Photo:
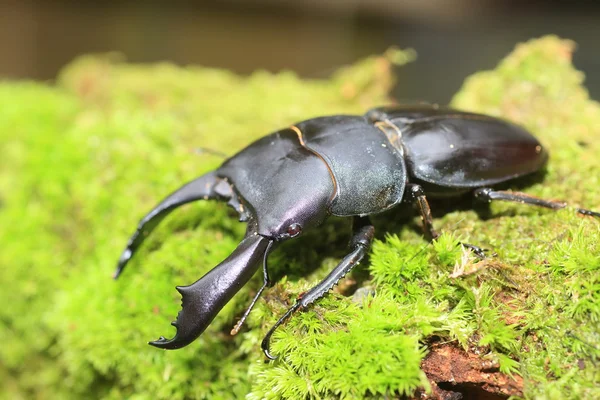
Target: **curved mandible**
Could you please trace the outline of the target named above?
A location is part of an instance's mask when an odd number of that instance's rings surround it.
[[[260,236],[253,231],[248,233],[235,250],[222,262],[193,284],[188,286],[180,286],[176,288],[182,296],[182,309],[172,323],[177,329],[175,336],[171,339],[161,337],[155,341],[149,342],[149,344],[162,349],[176,349],[186,346],[196,339],[208,326],[219,312],[231,299],[252,277],[260,265],[273,240]]]
[[[137,250],[149,235],[168,214],[178,207],[190,202],[198,200],[221,199],[229,199],[233,194],[231,187],[225,182],[216,176],[216,172],[212,171],[186,184],[172,193],[164,199],[145,216],[141,219],[135,232],[129,240],[119,259],[116,271],[113,276],[114,280],[119,277]]]

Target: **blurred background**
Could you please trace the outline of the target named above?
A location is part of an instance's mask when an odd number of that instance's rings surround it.
[[[0,0],[0,79],[13,78],[53,79],[61,68],[79,54],[112,51],[122,52],[131,62],[171,61],[181,65],[194,64],[228,69],[244,75],[261,68],[271,71],[292,70],[305,77],[326,77],[339,66],[371,54],[380,53],[390,46],[415,48],[419,60],[398,71],[400,83],[394,93],[397,98],[447,103],[466,77],[476,71],[491,68],[519,42],[551,32],[579,43],[574,64],[587,75],[586,84],[593,98],[600,99],[600,54],[598,43],[600,36],[600,2],[580,0],[559,1],[479,0],[280,0],[162,1],[84,1]]]

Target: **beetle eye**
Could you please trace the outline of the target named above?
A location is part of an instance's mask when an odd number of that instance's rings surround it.
[[[302,228],[300,224],[296,223],[295,223],[291,225],[290,225],[287,230],[287,234],[291,237],[294,237],[298,235],[302,232]]]

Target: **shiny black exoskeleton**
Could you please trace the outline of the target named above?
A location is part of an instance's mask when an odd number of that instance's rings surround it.
[[[232,333],[236,333],[263,291],[269,284],[267,257],[276,245],[320,224],[330,215],[354,217],[351,251],[325,279],[300,297],[269,331],[261,345],[269,359],[269,341],[273,331],[295,311],[307,307],[327,292],[365,256],[375,232],[367,216],[387,210],[410,198],[418,207],[426,229],[433,238],[437,237],[426,197],[455,196],[470,192],[483,201],[505,200],[557,209],[565,207],[565,203],[538,199],[522,193],[494,190],[493,186],[540,170],[547,159],[547,153],[538,140],[521,127],[493,117],[432,106],[395,107],[374,108],[364,116],[337,115],[306,120],[261,138],[224,162],[221,167],[188,183],[167,197],[141,221],[120,259],[115,277],[119,275],[145,238],[170,211],[190,201],[214,199],[227,201],[248,224],[246,236],[230,256],[193,284],[176,288],[182,294],[182,309],[173,324],[178,331],[172,339],[161,338],[149,344],[166,349],[175,349],[188,345],[202,333],[222,308],[249,280],[262,264],[264,283]],[[577,208],[580,214],[600,217],[599,213]]]

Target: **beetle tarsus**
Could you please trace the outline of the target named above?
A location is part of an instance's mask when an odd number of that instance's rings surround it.
[[[335,286],[338,282],[360,262],[369,249],[374,236],[374,228],[370,221],[367,217],[354,217],[353,229],[354,233],[352,238],[350,244],[353,249],[334,269],[328,276],[315,286],[308,291],[299,296],[296,302],[275,324],[268,332],[265,336],[261,344],[263,351],[268,358],[273,360],[276,359],[269,351],[270,339],[275,330],[296,311],[300,308],[304,309],[323,296]]]
[[[407,186],[408,193],[413,203],[416,204],[421,216],[424,230],[432,240],[436,240],[441,235],[433,228],[433,218],[430,207],[423,189],[419,184],[408,183]],[[460,242],[459,245],[469,249],[480,259],[485,259],[488,251],[478,246],[467,243]]]
[[[266,357],[272,360],[276,360],[278,357],[271,354],[270,351],[270,343],[271,337],[277,328],[282,324],[296,311],[301,307],[301,301],[300,297],[295,304],[290,308],[286,312],[270,329],[267,333],[263,339],[261,343],[261,347]]]
[[[600,218],[600,212],[579,208],[576,209],[578,213],[586,216],[590,216],[598,218]]]
[[[463,242],[459,242],[459,245],[472,251],[479,259],[483,259],[487,258],[487,254],[486,253],[490,251],[487,249],[482,248],[478,246]],[[492,253],[492,256],[496,256],[496,253]]]
[[[495,190],[491,188],[482,188],[474,190],[474,197],[478,200],[486,202],[499,201],[505,201],[518,203],[548,208],[554,210],[559,210],[567,207],[567,203],[562,201],[540,199],[534,196],[519,192],[506,191],[500,190]],[[576,212],[582,215],[591,216],[600,218],[600,213],[595,211],[579,208],[575,208]]]

